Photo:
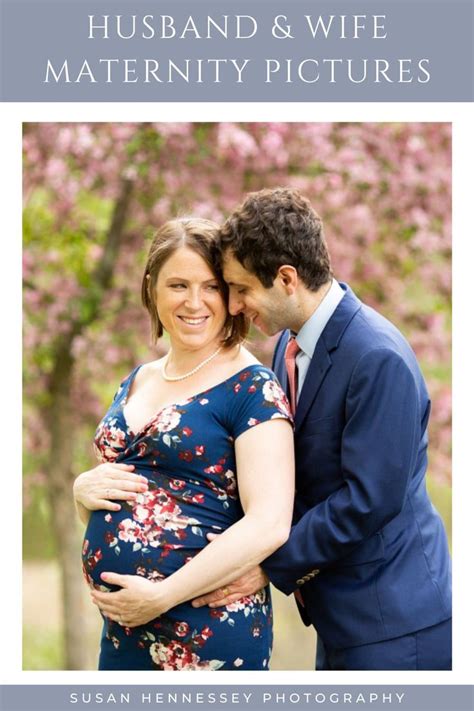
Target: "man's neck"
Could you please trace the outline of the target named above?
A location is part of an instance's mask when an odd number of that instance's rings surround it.
[[[331,276],[329,281],[322,285],[316,292],[311,291],[304,287],[301,287],[301,292],[298,299],[298,306],[295,315],[294,323],[292,324],[291,328],[296,334],[298,332],[314,313],[330,290],[333,281]]]

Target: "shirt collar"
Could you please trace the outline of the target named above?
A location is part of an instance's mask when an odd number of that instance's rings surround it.
[[[318,341],[324,329],[344,295],[344,291],[335,279],[333,278],[331,286],[324,298],[308,320],[304,324],[296,336],[296,340],[301,350],[311,359]]]

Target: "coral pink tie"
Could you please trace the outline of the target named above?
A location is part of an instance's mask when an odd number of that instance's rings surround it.
[[[296,410],[297,377],[296,364],[296,356],[301,350],[296,341],[295,337],[291,337],[287,344],[285,354],[285,364],[287,370],[290,394],[290,405],[293,416]],[[296,599],[301,606],[304,607],[304,602],[300,591],[298,588],[294,594]]]
[[[287,344],[285,354],[285,364],[287,370],[290,394],[290,405],[292,413],[294,416],[296,409],[297,380],[296,361],[296,357],[300,350],[295,338],[291,337]]]

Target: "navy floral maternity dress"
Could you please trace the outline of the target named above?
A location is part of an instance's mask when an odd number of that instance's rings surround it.
[[[274,418],[291,419],[287,400],[272,372],[261,365],[252,365],[206,391],[193,396],[183,403],[163,407],[139,432],[133,433],[128,426],[123,411],[132,382],[140,366],[123,381],[109,409],[96,431],[95,446],[100,461],[135,464],[135,472],[148,477],[149,489],[132,502],[123,502],[119,512],[93,511],[85,535],[83,550],[84,573],[89,584],[99,589],[110,590],[99,578],[104,571],[140,575],[153,581],[160,581],[185,564],[207,544],[206,533],[223,531],[243,516],[238,496],[234,440],[247,429]],[[148,670],[267,670],[272,644],[272,612],[269,592],[267,588],[221,609],[193,608],[189,602],[181,604],[143,626],[128,629],[104,617],[99,669]]]

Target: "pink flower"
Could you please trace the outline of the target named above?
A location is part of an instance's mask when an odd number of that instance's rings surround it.
[[[171,489],[175,490],[179,490],[185,487],[185,482],[181,480],[175,479],[174,479],[170,481],[169,485]]]
[[[114,461],[118,456],[126,447],[126,433],[119,428],[115,426],[116,419],[112,419],[107,422],[101,422],[96,432],[94,443],[97,452],[103,461]]]
[[[166,433],[176,428],[180,422],[181,418],[181,414],[176,409],[176,405],[172,405],[162,409],[153,420],[153,429],[160,433]]]
[[[224,470],[223,469],[222,465],[218,464],[214,465],[212,465],[203,470],[205,471],[204,472],[209,474],[210,473],[220,473]]]
[[[273,380],[269,380],[264,383],[262,390],[263,395],[266,401],[275,404],[282,413],[290,417],[291,417],[291,414],[288,401],[280,386]]]
[[[212,618],[219,619],[223,618],[227,614],[223,611],[218,609],[211,609],[210,611],[210,615]]]
[[[144,537],[142,528],[134,521],[130,519],[125,519],[120,522],[118,527],[119,531],[119,539],[125,542],[131,543],[135,543],[139,541],[146,544],[146,538]]]
[[[154,663],[161,669],[165,671],[182,670],[216,670],[223,666],[225,662],[218,660],[201,661],[199,656],[194,653],[189,645],[172,639],[167,645],[162,642],[155,642],[150,647],[150,654]]]
[[[201,631],[201,636],[206,640],[213,636],[213,633],[210,627],[209,626],[205,626]]]
[[[189,624],[183,621],[184,622],[176,622],[174,626],[174,630],[177,636],[180,637],[184,637],[189,634],[190,629]]]

